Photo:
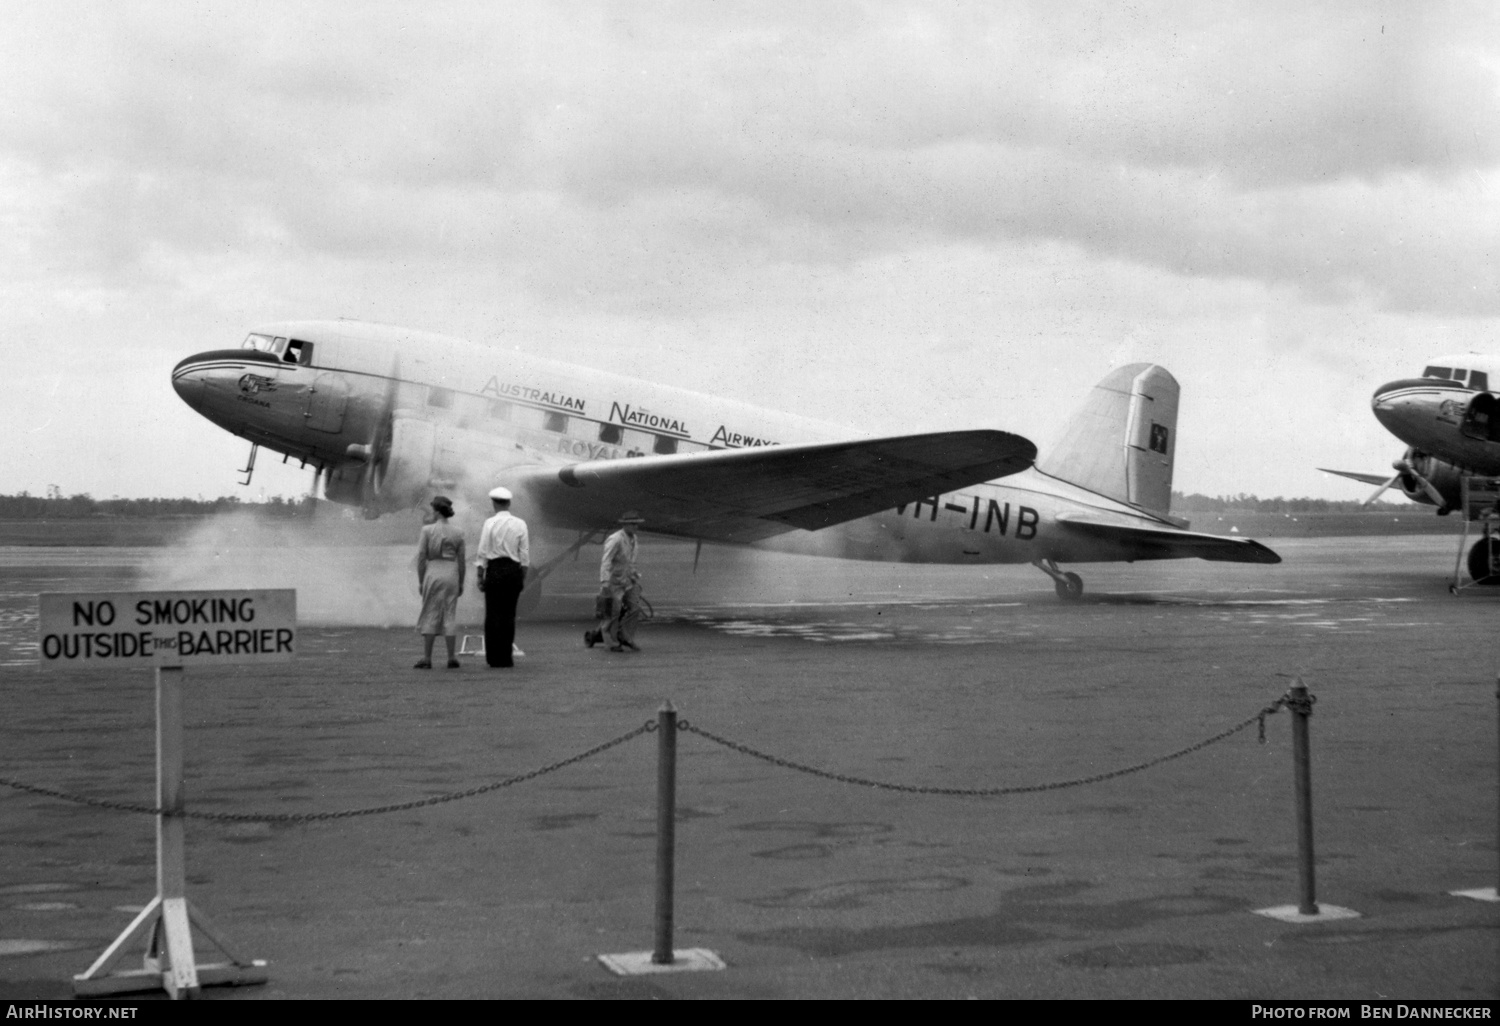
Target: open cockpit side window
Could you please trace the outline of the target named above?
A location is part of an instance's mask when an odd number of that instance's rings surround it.
[[[311,365],[312,343],[300,340],[257,333],[251,333],[242,344],[243,348],[278,356],[286,363],[301,365]]]
[[[312,343],[294,339],[276,339],[278,343],[284,344],[284,352],[280,347],[275,351],[283,353],[283,360],[288,363],[306,366],[311,365],[313,347]]]
[[[1491,442],[1500,441],[1500,399],[1487,392],[1481,392],[1472,399],[1465,411],[1461,427],[1462,433],[1468,437]]]

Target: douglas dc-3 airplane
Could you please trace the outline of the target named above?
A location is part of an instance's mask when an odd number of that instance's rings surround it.
[[[1146,363],[1118,368],[1102,380],[1068,426],[1061,445],[1040,464],[1028,439],[993,429],[860,438],[835,425],[678,389],[421,332],[355,321],[272,323],[251,333],[240,348],[205,352],[183,359],[173,371],[173,386],[185,402],[213,422],[252,443],[250,466],[260,445],[315,466],[327,500],[360,506],[371,516],[422,504],[435,492],[447,492],[487,511],[486,491],[500,483],[516,491],[518,514],[579,535],[573,546],[533,572],[534,580],[612,526],[624,509],[639,510],[655,534],[860,560],[961,564],[1032,563],[1052,577],[1059,597],[1077,599],[1083,582],[1056,564],[1194,557],[1225,562],[1278,563],[1278,555],[1255,541],[1190,532],[1169,514],[1179,385],[1164,368]]]
[[[1388,489],[1396,485],[1412,501],[1435,506],[1440,516],[1462,508],[1462,479],[1467,476],[1500,477],[1500,399],[1490,389],[1490,378],[1494,375],[1500,388],[1500,358],[1470,354],[1439,357],[1426,366],[1421,377],[1401,379],[1382,385],[1372,396],[1372,409],[1379,422],[1408,446],[1404,456],[1393,463],[1394,477],[1319,469],[1380,487],[1365,503],[1372,503]],[[1500,578],[1491,574],[1490,546],[1494,543],[1486,532],[1469,552],[1468,567],[1471,577],[1480,584],[1500,584]]]

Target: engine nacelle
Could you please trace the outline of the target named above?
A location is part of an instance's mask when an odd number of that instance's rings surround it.
[[[1408,499],[1415,502],[1433,505],[1439,505],[1412,472],[1422,477],[1438,491],[1444,500],[1440,513],[1459,508],[1461,504],[1461,482],[1464,472],[1454,465],[1413,449],[1408,449],[1403,462],[1411,469],[1401,471],[1398,482],[1399,486]]]
[[[329,469],[325,475],[324,494],[329,501],[361,506],[373,516],[418,505],[427,500],[434,474],[435,426],[427,421],[397,414],[373,444],[350,446],[350,455],[355,458]]]
[[[415,418],[398,416],[392,418],[389,439],[378,448],[366,482],[366,506],[385,511],[409,508],[425,501],[433,474],[433,461],[435,446],[435,428],[431,422]]]
[[[483,493],[500,480],[489,475],[500,472],[514,457],[514,446],[493,436],[449,424],[435,423],[398,411],[371,443],[350,445],[347,460],[327,470],[324,481],[324,497],[331,501],[362,507],[368,517],[423,505],[436,493],[477,498],[483,505]]]

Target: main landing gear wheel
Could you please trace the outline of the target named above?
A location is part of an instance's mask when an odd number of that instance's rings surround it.
[[[1500,539],[1488,537],[1482,538],[1471,548],[1467,558],[1467,568],[1470,576],[1475,584],[1485,586],[1500,586],[1500,575],[1494,572],[1496,557],[1500,555]],[[1457,593],[1455,588],[1452,593]]]

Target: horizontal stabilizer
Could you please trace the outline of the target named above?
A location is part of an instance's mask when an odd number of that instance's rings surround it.
[[[1056,517],[1060,526],[1084,536],[1134,549],[1136,559],[1169,558],[1200,558],[1204,560],[1272,564],[1282,562],[1276,553],[1255,540],[1180,530],[1165,526],[1160,527],[1121,523],[1080,514],[1064,513]]]
[[[1035,457],[1035,445],[1021,436],[993,430],[972,430],[800,445],[787,445],[586,462],[558,468],[533,467],[509,476],[506,483],[524,490],[547,522],[579,529],[607,527],[626,509],[639,510],[646,519],[646,530],[742,544],[794,529],[815,530],[1028,469]]]

